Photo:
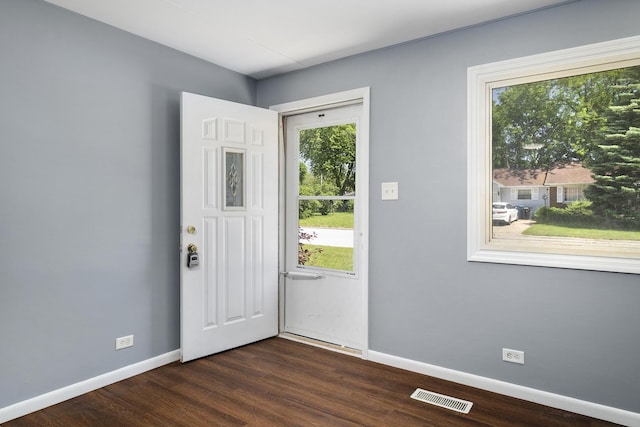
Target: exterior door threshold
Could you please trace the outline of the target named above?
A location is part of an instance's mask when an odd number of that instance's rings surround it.
[[[281,332],[278,337],[290,340],[317,347],[336,352],[344,354],[362,358],[362,351],[355,349],[331,343],[306,337],[300,335],[294,334],[287,332]]]

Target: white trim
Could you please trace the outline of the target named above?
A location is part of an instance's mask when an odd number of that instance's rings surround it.
[[[370,87],[363,88],[355,89],[311,98],[274,105],[269,107],[269,109],[276,111],[283,115],[299,114],[300,113],[313,111],[330,107],[332,108],[342,104],[347,105],[362,100],[363,104],[363,112],[366,116],[368,125],[369,99]]]
[[[539,187],[532,187],[531,190],[531,200],[539,200]]]
[[[369,350],[369,360],[379,363],[418,373],[500,394],[567,411],[623,425],[640,425],[640,413],[637,413],[590,402],[544,391],[476,375],[424,363],[387,354],[375,351]]]
[[[363,164],[364,173],[369,176],[370,92],[369,86],[351,90],[270,106],[270,109],[279,112],[280,139],[284,133],[282,116],[284,116],[361,102],[362,106],[361,127],[359,131],[363,142],[361,149],[358,155],[359,163]],[[369,321],[369,266],[368,262],[369,258],[369,180],[362,180],[359,193],[360,203],[364,210],[360,227],[362,232],[359,241],[362,253],[360,278],[363,284],[363,322],[364,328],[361,352],[363,360],[368,358],[369,339],[368,329]],[[282,291],[283,277],[280,276],[280,313],[284,312],[283,304],[284,300]],[[281,261],[280,265],[284,265],[284,254],[280,253]],[[280,145],[281,151],[284,146],[281,138]],[[282,332],[282,318],[279,330]],[[281,230],[284,225],[281,219]],[[280,175],[281,183],[284,177]],[[283,240],[282,234],[279,239]],[[284,160],[281,155],[280,160]]]
[[[570,253],[565,240],[552,241],[532,238],[506,242],[501,239],[491,239],[491,164],[491,111],[492,89],[521,83],[618,68],[640,64],[640,36],[627,38],[472,67],[468,68],[467,81],[468,144],[467,151],[467,260],[472,261],[593,270],[640,274],[640,256],[635,245],[616,246],[614,250],[598,245],[584,245]]]
[[[0,409],[0,424],[73,398],[92,391],[140,374],[170,363],[180,360],[181,351],[178,349],[113,371],[70,385]]]

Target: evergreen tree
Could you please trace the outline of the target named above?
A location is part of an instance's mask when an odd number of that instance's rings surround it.
[[[606,114],[606,130],[597,148],[593,150],[587,163],[594,175],[595,182],[585,190],[585,195],[592,203],[593,213],[612,221],[622,220],[640,227],[640,67],[625,68],[615,88],[616,94],[614,101]]]

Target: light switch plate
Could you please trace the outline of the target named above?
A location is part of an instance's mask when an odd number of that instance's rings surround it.
[[[383,182],[381,185],[381,193],[382,191],[381,200],[398,200],[398,182]]]

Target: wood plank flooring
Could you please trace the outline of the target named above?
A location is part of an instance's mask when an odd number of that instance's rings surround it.
[[[610,426],[614,424],[460,385],[280,338],[274,338],[184,364],[176,362],[3,424],[4,427],[31,426],[341,426],[545,426]],[[470,414],[463,414],[410,399],[410,395],[417,387],[474,402]]]

